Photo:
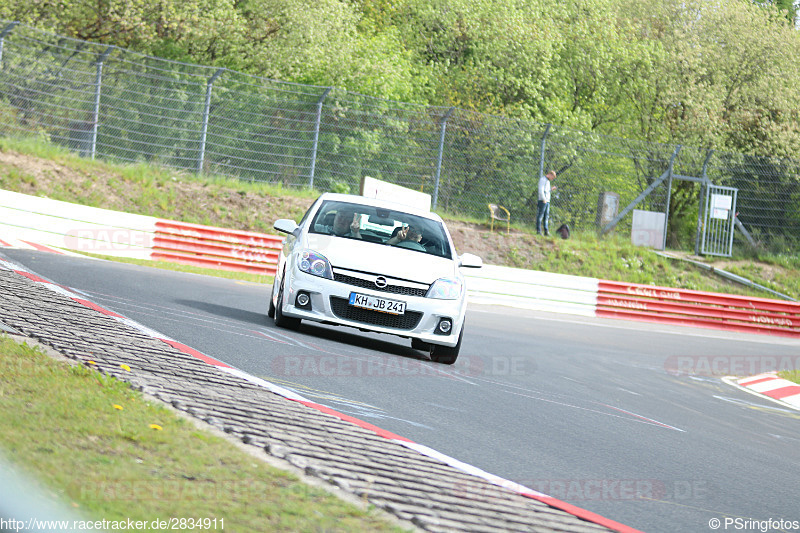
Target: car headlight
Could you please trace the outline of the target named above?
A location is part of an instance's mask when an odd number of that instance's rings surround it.
[[[452,278],[440,278],[433,283],[428,292],[427,297],[439,299],[454,300],[460,298],[463,288],[463,283],[461,280]]]
[[[322,255],[311,250],[303,250],[300,254],[298,265],[299,270],[312,275],[329,279],[333,279],[332,269],[328,260]]]

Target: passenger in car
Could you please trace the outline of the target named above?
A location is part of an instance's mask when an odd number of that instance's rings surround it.
[[[411,225],[403,226],[395,228],[390,238],[385,243],[391,245],[396,245],[402,242],[408,242],[419,243],[421,240],[423,235],[421,229]]]

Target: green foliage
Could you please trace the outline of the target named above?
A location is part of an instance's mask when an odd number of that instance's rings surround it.
[[[335,181],[330,184],[330,192],[345,194],[350,194],[351,192],[350,185],[344,182],[339,181]]]
[[[269,78],[338,87],[373,96],[495,113],[660,142],[674,142],[718,149],[787,156],[800,152],[797,103],[800,99],[800,35],[789,23],[796,13],[791,1],[693,0],[415,0],[392,2],[385,0],[165,0],[156,4],[140,0],[41,2],[10,0],[0,5],[0,19],[15,20],[82,39],[124,47],[171,59],[229,68]]]
[[[697,0],[632,0],[626,4],[624,0],[621,9],[633,23],[643,41],[656,41],[663,51],[649,69],[642,72],[647,83],[632,94],[642,107],[638,115],[641,120],[636,135],[649,140],[678,142],[698,146],[737,151],[785,156],[797,153],[800,143],[796,103],[800,97],[800,67],[794,60],[800,52],[800,34],[772,9],[764,9],[749,2],[730,0],[718,4]]]
[[[403,43],[415,56],[419,63],[429,68],[433,78],[433,101],[440,105],[450,105],[489,112],[501,112],[511,115],[531,117],[541,116],[539,109],[542,101],[544,84],[551,76],[551,64],[558,35],[553,32],[547,2],[540,0],[435,0],[409,0],[390,12],[382,12],[397,27]]]
[[[659,49],[651,43],[638,38],[635,25],[618,14],[618,2],[611,0],[571,0],[559,4],[555,14],[555,33],[561,37],[553,62],[554,73],[547,83],[542,115],[545,121],[589,130],[614,131],[614,126],[629,120],[633,111],[628,94],[642,89],[642,74],[650,70],[655,60],[653,56]]]

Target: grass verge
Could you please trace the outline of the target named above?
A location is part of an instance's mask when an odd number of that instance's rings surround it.
[[[786,371],[782,371],[778,372],[778,376],[784,379],[800,384],[800,370],[788,370]]]
[[[37,479],[86,520],[139,521],[173,518],[216,519],[216,529],[244,532],[283,531],[403,531],[371,510],[348,503],[325,491],[302,482],[296,476],[265,464],[221,437],[201,429],[164,406],[151,402],[125,383],[80,365],[68,365],[46,355],[39,349],[0,334],[0,447],[12,464],[25,465],[25,472]]]

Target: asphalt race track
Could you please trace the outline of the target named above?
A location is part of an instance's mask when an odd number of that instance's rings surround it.
[[[40,275],[83,294],[85,298],[241,370],[294,391],[311,400],[370,423],[482,469],[635,528],[648,532],[709,531],[710,520],[800,521],[796,489],[800,473],[800,413],[726,385],[719,378],[729,373],[752,374],[800,359],[800,341],[794,339],[547,314],[490,306],[470,308],[460,359],[451,367],[430,363],[403,338],[303,323],[298,331],[278,329],[266,315],[269,286],[38,252],[8,249],[0,254]]]

